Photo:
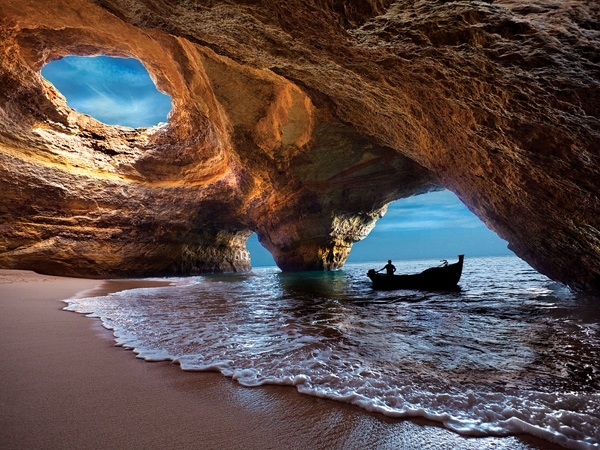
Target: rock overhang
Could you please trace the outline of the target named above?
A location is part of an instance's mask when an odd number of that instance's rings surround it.
[[[3,47],[0,129],[1,180],[4,193],[0,263],[5,267],[32,268],[49,273],[89,276],[141,275],[249,269],[244,242],[252,230],[286,270],[334,268],[342,265],[353,242],[364,237],[389,201],[446,186],[523,258],[548,276],[583,290],[598,290],[600,249],[598,187],[599,147],[599,38],[596,6],[583,2],[537,2],[526,9],[520,2],[422,2],[418,1],[318,3],[309,7],[303,2],[213,2],[196,8],[177,2],[159,5],[141,0],[80,2],[6,2],[1,6]],[[39,76],[39,70],[46,61],[67,54],[99,54],[136,57],[146,66],[160,90],[172,97],[173,109],[167,126],[147,130],[111,128],[71,111]]]

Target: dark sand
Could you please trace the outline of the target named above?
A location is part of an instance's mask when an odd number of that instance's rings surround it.
[[[561,448],[529,436],[498,438],[464,438],[430,422],[389,419],[342,403],[301,395],[292,388],[273,386],[246,389],[217,373],[185,372],[172,363],[149,363],[136,358],[132,352],[114,346],[111,333],[102,328],[98,320],[62,310],[65,305],[61,300],[87,289],[118,290],[141,285],[144,281],[101,281],[44,276],[25,271],[0,271],[0,449],[17,449],[338,449],[556,449]]]

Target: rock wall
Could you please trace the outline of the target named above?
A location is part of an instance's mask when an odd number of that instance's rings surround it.
[[[600,163],[600,4],[586,1],[345,1],[341,0],[275,1],[58,0],[53,2],[4,0],[0,6],[0,184],[4,195],[0,203],[0,266],[79,276],[120,276],[243,270],[250,268],[244,241],[253,230],[283,270],[340,268],[354,242],[365,237],[390,201],[446,186],[523,258],[546,275],[585,291],[600,291],[600,204],[598,184]],[[141,130],[107,126],[72,110],[38,72],[47,61],[69,54],[133,56],[144,63],[159,88],[172,97],[173,106],[168,125]]]

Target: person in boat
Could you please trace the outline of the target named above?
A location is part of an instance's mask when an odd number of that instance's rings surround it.
[[[391,260],[388,260],[388,262],[383,268],[378,271],[379,272],[385,269],[386,270],[386,274],[389,276],[393,275],[396,270],[396,267],[393,265]]]

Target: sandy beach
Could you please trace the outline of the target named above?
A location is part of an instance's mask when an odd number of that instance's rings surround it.
[[[64,278],[40,275],[27,271],[0,270],[0,448],[5,449],[149,449],[183,448],[192,449],[407,449],[556,449],[561,448],[530,436],[474,438],[465,438],[428,421],[391,419],[342,403],[301,395],[292,388],[273,386],[246,389],[217,373],[183,372],[177,365],[167,362],[149,363],[136,358],[134,353],[115,346],[111,333],[103,328],[98,320],[63,310],[65,299],[90,289],[106,292],[151,284],[140,280],[108,281]]]

